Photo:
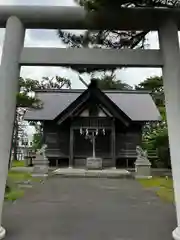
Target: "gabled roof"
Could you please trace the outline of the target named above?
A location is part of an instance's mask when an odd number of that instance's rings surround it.
[[[102,92],[126,115],[133,121],[160,121],[161,117],[159,112],[149,92],[145,91],[135,91],[133,90],[129,91],[125,91],[111,90]],[[65,90],[48,90],[40,90],[35,92],[37,96],[43,103],[43,108],[36,110],[33,109],[28,111],[25,115],[25,120],[34,120],[38,121],[43,120],[53,120],[59,115],[75,101],[85,90],[75,90],[71,89]]]
[[[123,122],[126,126],[130,124],[131,119],[120,109],[117,106],[108,96],[97,87],[97,83],[96,81],[92,81],[87,89],[81,94],[80,94],[78,98],[74,101],[57,116],[57,117],[53,120],[58,121],[59,125],[61,123],[69,117],[74,115],[74,113],[78,111],[82,106],[87,104],[88,101],[93,102],[93,106],[95,104],[100,104],[107,108],[110,113],[116,118]]]

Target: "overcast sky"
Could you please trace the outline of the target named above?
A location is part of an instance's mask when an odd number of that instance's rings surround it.
[[[48,76],[51,77],[56,75],[60,75],[72,79],[72,88],[81,88],[83,87],[82,83],[78,79],[77,74],[69,69],[62,68],[56,67],[23,67],[21,71],[21,76],[30,78],[35,79],[40,79],[44,76]],[[25,42],[25,46],[32,47],[65,47],[57,36],[57,32],[53,30],[27,30],[26,35]],[[161,69],[135,68],[128,68],[121,70],[117,71],[117,77],[122,80],[132,85],[137,84],[141,81],[150,76],[161,75]],[[52,5],[71,6],[75,5],[74,0],[0,0],[0,5]],[[158,39],[156,33],[149,33],[147,41],[149,45],[149,48],[156,49],[158,48]],[[1,52],[1,47],[3,42],[4,34],[4,30],[0,28],[0,54]],[[87,82],[89,80],[89,76],[84,76]]]

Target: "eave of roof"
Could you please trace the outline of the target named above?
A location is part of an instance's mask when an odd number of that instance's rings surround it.
[[[111,100],[133,121],[145,122],[150,121],[161,121],[161,117],[159,112],[151,96],[149,91],[139,90],[130,90],[126,91],[116,90],[106,90],[108,91],[103,91]],[[25,120],[36,120],[43,121],[52,120],[68,107],[71,103],[77,99],[86,89],[45,89],[47,90],[41,89],[37,89],[36,92],[37,96],[45,103],[44,108],[40,110],[29,110],[25,116]]]
[[[87,89],[36,89],[35,92],[38,93],[81,93],[85,91]],[[102,92],[107,93],[116,93],[133,94],[150,94],[151,92],[152,91],[144,90],[102,90]]]
[[[79,95],[79,97],[60,113],[54,120],[59,122],[60,123],[70,116],[77,108],[85,103],[88,99],[95,98],[101,102],[105,105],[109,105],[111,107],[107,110],[110,111],[113,116],[120,120],[127,126],[129,125],[129,123],[131,120],[114,102],[103,92],[98,88],[91,82],[91,83],[88,88]]]

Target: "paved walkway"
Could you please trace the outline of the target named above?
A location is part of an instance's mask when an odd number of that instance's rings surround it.
[[[174,207],[170,204],[161,202],[152,191],[144,190],[135,180],[127,179],[92,179],[74,178],[76,179],[54,177],[41,186],[38,186],[28,192],[24,198],[9,206],[5,206],[4,212],[3,225],[8,231],[6,239],[9,240],[70,240],[170,240],[172,231],[176,226]]]

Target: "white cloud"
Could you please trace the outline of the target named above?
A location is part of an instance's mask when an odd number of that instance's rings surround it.
[[[129,68],[125,69],[122,70],[118,71],[117,70],[117,75],[118,79],[120,79],[127,83],[131,85],[136,85],[140,83],[142,81],[149,77],[154,76],[161,76],[162,74],[162,70],[158,68]]]

